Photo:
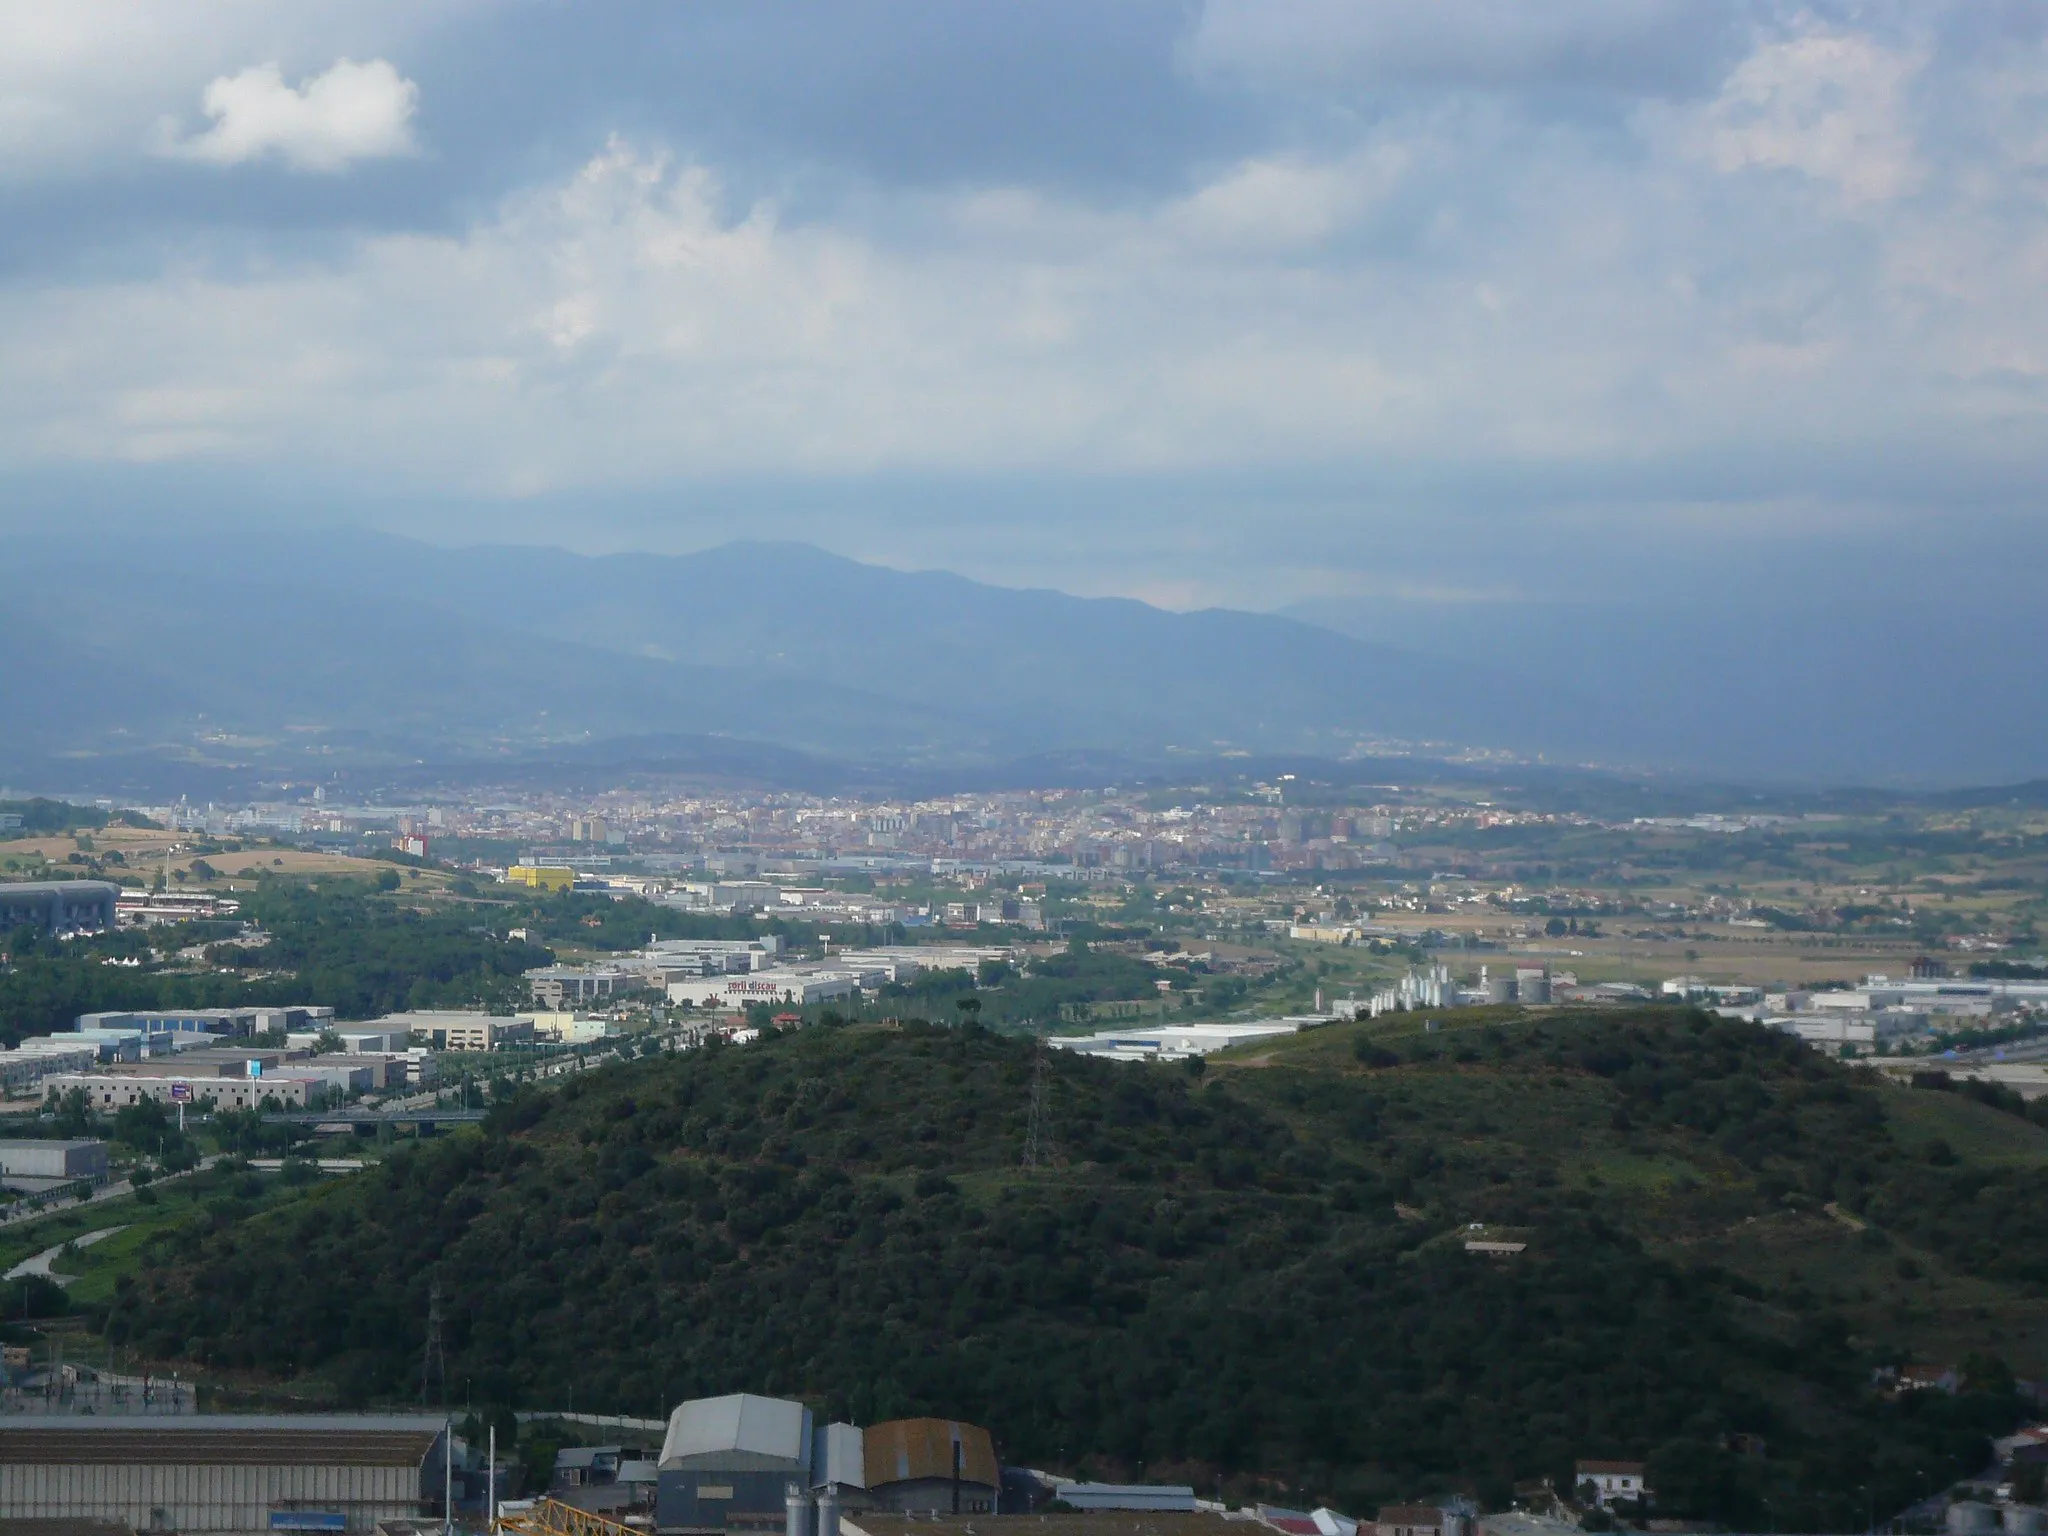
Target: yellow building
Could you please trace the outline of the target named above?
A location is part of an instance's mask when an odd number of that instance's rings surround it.
[[[576,878],[576,871],[566,867],[529,865],[514,865],[507,870],[507,881],[550,893],[572,889]]]

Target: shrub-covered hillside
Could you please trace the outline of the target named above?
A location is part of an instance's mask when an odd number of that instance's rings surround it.
[[[1458,1487],[1501,1502],[1515,1480],[1567,1473],[1575,1456],[1649,1455],[1665,1511],[1808,1529],[1861,1529],[1869,1487],[1881,1513],[1983,1463],[1985,1438],[2015,1416],[1997,1361],[1972,1361],[1973,1392],[1885,1402],[1870,1383],[1908,1334],[1900,1296],[1854,1290],[1896,1241],[1955,1250],[1956,1278],[2018,1295],[2048,1276],[2040,1163],[1927,1153],[1892,1103],[1956,1098],[1876,1085],[1770,1032],[1660,1009],[1420,1033],[1361,1025],[1322,1031],[1254,1062],[1192,1070],[1048,1057],[1050,1168],[1022,1168],[1034,1047],[974,1028],[830,1028],[622,1066],[502,1105],[484,1132],[432,1143],[288,1208],[190,1230],[159,1245],[108,1321],[113,1335],[155,1357],[327,1382],[347,1401],[416,1398],[430,1290],[442,1293],[451,1378],[483,1402],[654,1413],[684,1396],[742,1389],[796,1395],[856,1421],[932,1411],[988,1423],[1006,1456],[1056,1466],[1293,1489],[1358,1507]],[[1838,1236],[1855,1263],[1836,1281],[1746,1262],[1789,1220]],[[1528,1246],[1510,1259],[1468,1253],[1470,1223]]]

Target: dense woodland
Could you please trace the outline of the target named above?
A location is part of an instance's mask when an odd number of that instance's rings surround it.
[[[433,1142],[276,1211],[219,1213],[159,1242],[106,1321],[112,1337],[153,1357],[322,1384],[346,1402],[417,1400],[429,1294],[438,1287],[448,1319],[448,1375],[483,1403],[656,1413],[684,1396],[742,1389],[799,1395],[855,1421],[931,1411],[987,1423],[1007,1457],[1074,1471],[1182,1478],[1364,1507],[1460,1488],[1498,1505],[1520,1479],[1567,1476],[1576,1456],[1648,1456],[1661,1513],[1715,1517],[1748,1529],[1851,1529],[1978,1468],[2019,1407],[2001,1361],[1971,1358],[1964,1393],[1883,1397],[1872,1374],[1905,1353],[1840,1293],[1796,1275],[1772,1283],[1711,1259],[1717,1241],[1831,1202],[1866,1223],[1858,1236],[1817,1217],[1860,1260],[1889,1265],[1908,1246],[2030,1292],[2048,1283],[2048,1180],[2036,1165],[1988,1164],[1896,1134],[1890,1101],[1956,1097],[1881,1085],[1760,1029],[1669,1009],[1420,1032],[1343,1025],[1255,1066],[1143,1067],[1076,1059],[975,1027],[828,1027],[621,1066],[500,1102],[484,1131]],[[1033,1071],[1046,1073],[1043,1167],[1023,1168]],[[1505,1262],[1464,1250],[1472,1222],[1530,1245]]]

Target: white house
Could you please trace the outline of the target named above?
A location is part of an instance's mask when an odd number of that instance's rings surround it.
[[[1575,1486],[1582,1491],[1590,1485],[1593,1491],[1593,1501],[1605,1509],[1620,1501],[1650,1502],[1651,1494],[1645,1475],[1646,1469],[1644,1463],[1620,1461],[1581,1461],[1577,1463]]]

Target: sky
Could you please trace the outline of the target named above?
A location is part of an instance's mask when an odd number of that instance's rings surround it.
[[[1997,601],[2028,602],[2048,571],[2048,6],[2016,0],[1173,0],[499,3],[495,0],[0,0],[0,522],[193,530],[361,524],[433,538],[685,551],[740,537],[803,538],[864,559],[1185,606],[1329,603],[1453,614],[1626,590],[1712,604],[1848,603],[1868,587],[1982,581]]]

